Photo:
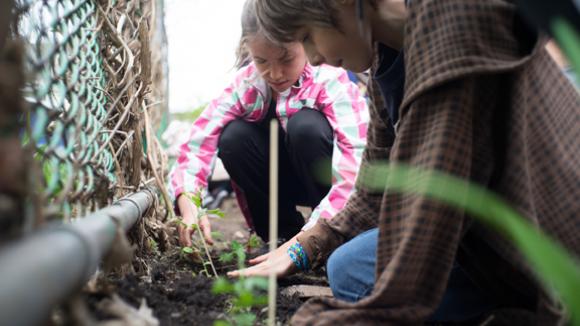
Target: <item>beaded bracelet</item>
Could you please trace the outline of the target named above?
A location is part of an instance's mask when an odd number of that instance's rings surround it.
[[[309,268],[309,263],[308,258],[301,244],[297,242],[296,243],[290,246],[287,251],[288,254],[298,269],[302,271],[307,271]]]

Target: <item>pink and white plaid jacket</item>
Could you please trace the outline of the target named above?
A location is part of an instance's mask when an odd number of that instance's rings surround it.
[[[333,130],[334,138],[332,161],[332,186],[328,193],[313,211],[309,221],[303,229],[311,228],[320,217],[330,219],[343,208],[348,198],[354,190],[354,184],[364,148],[366,144],[367,125],[369,120],[367,103],[356,85],[350,81],[345,70],[325,65],[314,67],[307,63],[298,84],[278,96],[276,107],[276,115],[281,124],[282,128],[286,129],[288,120],[297,112],[303,108],[311,108],[321,111],[326,117]],[[220,134],[225,126],[234,119],[242,119],[251,122],[257,122],[264,118],[267,112],[271,92],[265,80],[261,77],[254,64],[252,63],[238,71],[232,84],[217,98],[212,101],[193,125],[189,138],[180,148],[178,159],[169,176],[169,192],[173,202],[183,192],[207,191],[207,184],[217,156],[217,146]]]

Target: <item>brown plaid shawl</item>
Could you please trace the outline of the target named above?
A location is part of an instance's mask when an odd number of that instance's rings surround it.
[[[441,170],[483,185],[500,195],[527,218],[578,256],[580,248],[580,97],[546,53],[538,36],[521,22],[512,3],[500,0],[413,0],[410,5],[405,41],[406,83],[396,140],[392,147],[386,139],[385,115],[376,109],[372,109],[368,140],[360,173],[364,175],[366,162],[377,160],[401,161],[423,168]],[[526,291],[526,280],[533,280],[532,274],[517,251],[502,237],[474,222],[461,211],[417,195],[390,192],[372,193],[359,184],[344,210],[330,221],[323,220],[299,238],[315,266],[324,263],[333,249],[364,231],[378,225],[380,229],[377,258],[377,280],[372,295],[355,304],[325,299],[310,299],[291,320],[295,325],[416,324],[423,322],[437,307],[446,287],[448,276],[456,255],[476,239],[492,248],[499,260],[477,255],[475,261],[494,269],[500,260],[507,263],[506,283]],[[545,292],[533,290],[537,308],[535,320],[538,324],[555,324],[563,313]]]

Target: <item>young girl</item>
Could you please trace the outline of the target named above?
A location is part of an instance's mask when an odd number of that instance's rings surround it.
[[[222,95],[211,102],[194,124],[189,140],[182,145],[176,165],[170,175],[170,192],[186,225],[196,223],[197,209],[185,194],[205,191],[215,159],[219,156],[237,189],[237,198],[247,221],[262,239],[268,240],[268,201],[269,127],[271,118],[279,121],[279,237],[289,240],[302,230],[311,227],[319,218],[330,219],[341,209],[352,192],[366,137],[368,118],[367,104],[357,88],[349,79],[345,70],[328,66],[313,67],[308,64],[302,45],[298,42],[275,45],[266,39],[258,27],[252,0],[246,2],[242,19],[242,31],[241,48],[247,48],[251,62],[238,71],[231,85],[225,89]],[[198,222],[207,242],[212,243],[210,224],[206,215]],[[304,225],[304,218],[296,209],[297,204],[313,208],[308,225]],[[183,245],[190,245],[192,229],[180,227],[180,240]],[[319,181],[320,166],[332,177],[332,182]],[[238,62],[248,61],[243,56]]]
[[[360,172],[365,175],[366,161],[388,160],[441,171],[475,182],[500,195],[532,222],[576,255],[580,255],[580,149],[578,123],[580,116],[580,98],[546,53],[540,35],[521,20],[514,4],[507,0],[411,0],[408,9],[402,0],[276,0],[257,0],[257,14],[269,38],[282,42],[302,41],[312,64],[327,63],[357,71],[373,67],[373,76],[385,102],[372,106],[367,146]],[[472,220],[463,212],[420,195],[387,191],[379,195],[360,185],[343,210],[330,221],[319,220],[317,225],[301,234],[288,250],[278,250],[270,255],[270,261],[229,275],[266,275],[272,270],[281,275],[323,264],[328,256],[328,276],[335,297],[357,303],[315,298],[299,310],[291,322],[296,325],[373,324],[420,324],[426,320],[433,322],[479,323],[496,308],[506,308],[532,318],[524,324],[556,324],[563,314],[551,295],[543,290],[518,252],[500,235]],[[382,102],[375,86],[371,94],[375,103]]]

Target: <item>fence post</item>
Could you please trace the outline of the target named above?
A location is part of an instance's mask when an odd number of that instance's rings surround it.
[[[26,165],[27,159],[23,149],[19,134],[23,131],[24,126],[22,116],[24,112],[20,92],[24,82],[24,76],[21,69],[23,57],[21,44],[10,37],[10,30],[13,23],[13,0],[0,1],[0,239],[5,239],[17,234],[21,230],[25,214],[23,202],[26,194]]]

